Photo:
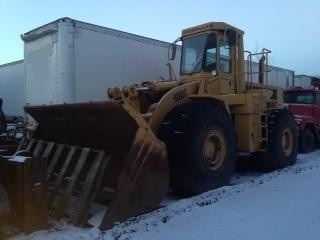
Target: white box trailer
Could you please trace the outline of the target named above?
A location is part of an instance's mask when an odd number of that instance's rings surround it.
[[[23,112],[23,107],[25,104],[25,92],[24,71],[24,67],[23,60],[19,60],[21,61],[17,61],[1,65],[0,66],[0,96],[3,100],[3,111],[6,116],[23,116],[24,110]]]
[[[291,87],[294,81],[294,71],[269,65],[264,70],[268,72],[264,74],[265,79],[268,78],[268,85],[276,86],[282,88],[286,88]],[[255,62],[252,62],[251,69],[253,73],[253,74],[249,75],[247,74],[250,70],[250,66],[248,61],[245,61],[245,63],[246,81],[250,82],[251,81],[255,83],[259,83],[259,73],[258,75],[259,69],[259,63]]]
[[[120,86],[149,80],[166,79],[170,76],[167,65],[168,59],[168,49],[169,43],[108,28],[94,25],[67,18],[62,18],[26,33],[21,36],[24,42],[24,59],[26,74],[26,103],[32,105],[47,104],[68,103],[105,100],[107,96],[106,91],[110,86]],[[179,68],[180,57],[179,55],[173,63],[174,68],[177,72]]]
[[[308,88],[312,87],[312,78],[313,78],[312,76],[304,75],[295,75],[294,79],[294,83],[292,87],[297,87]]]

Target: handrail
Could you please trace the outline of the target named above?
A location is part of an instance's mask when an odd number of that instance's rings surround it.
[[[250,85],[250,89],[252,89],[253,85],[253,74],[262,74],[263,80],[263,82],[261,82],[267,86],[268,86],[268,72],[271,71],[267,68],[269,67],[268,60],[268,54],[272,52],[264,47],[261,52],[253,53],[249,51],[245,51],[243,52],[248,53],[247,60],[247,73],[246,71],[247,77],[247,83],[248,81]],[[263,63],[264,63],[263,66],[262,71],[254,72],[252,68],[252,57],[255,56],[261,56],[260,60],[264,58]],[[265,75],[265,79],[264,77]]]

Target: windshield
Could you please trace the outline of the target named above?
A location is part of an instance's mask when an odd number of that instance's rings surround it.
[[[293,103],[308,104],[312,104],[314,101],[314,96],[312,92],[308,91],[288,91],[284,93],[284,102],[287,103]]]
[[[198,72],[202,71],[211,72],[216,70],[216,63],[217,45],[217,41],[216,34],[210,33],[212,34],[204,34],[183,39],[182,53],[181,66],[181,74],[189,74]]]

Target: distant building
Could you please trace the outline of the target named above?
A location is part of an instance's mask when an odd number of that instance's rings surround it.
[[[267,72],[264,73],[264,78],[268,80],[267,84],[270,85],[279,87],[284,88],[292,87],[292,86],[294,79],[294,71],[289,69],[286,69],[274,66],[268,65],[266,68]],[[259,63],[253,61],[250,67],[250,62],[246,61],[244,62],[245,66],[245,80],[250,83],[251,82],[258,83],[259,79]],[[249,74],[251,72],[254,74]]]
[[[311,82],[312,86],[317,87],[319,88],[320,86],[320,76],[315,76],[311,78]]]
[[[19,60],[21,61],[17,61],[1,65],[0,66],[0,97],[3,101],[3,111],[6,116],[21,116],[24,114],[23,107],[25,104],[25,80],[24,65],[23,60]]]
[[[292,87],[300,87],[307,88],[312,86],[312,78],[313,78],[312,76],[304,75],[295,75],[294,78],[294,83]]]

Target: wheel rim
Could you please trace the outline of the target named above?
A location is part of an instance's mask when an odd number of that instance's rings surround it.
[[[208,132],[203,142],[202,147],[202,158],[205,163],[208,167],[209,169],[216,170],[221,166],[224,161],[226,154],[226,143],[224,135],[221,130],[213,129]]]
[[[288,127],[286,128],[285,128],[282,134],[282,148],[285,155],[288,156],[292,153],[293,149],[293,142],[294,142],[293,138],[293,134],[290,128]]]

